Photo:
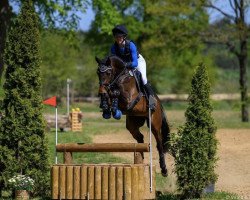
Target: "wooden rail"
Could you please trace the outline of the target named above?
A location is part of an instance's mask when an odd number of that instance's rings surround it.
[[[90,144],[84,143],[67,143],[63,144],[58,144],[56,147],[57,152],[149,152],[149,144],[145,143],[94,143]]]
[[[143,158],[142,153],[145,152],[149,152],[149,144],[147,143],[63,143],[65,144],[60,144],[56,145],[56,151],[59,152],[63,152],[64,156],[64,164],[72,164],[73,162],[73,157],[72,153],[75,152],[133,152],[134,154],[134,164],[142,164],[143,162]]]

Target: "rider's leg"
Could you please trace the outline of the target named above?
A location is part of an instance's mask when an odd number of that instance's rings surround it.
[[[144,87],[149,99],[149,106],[151,110],[155,110],[157,101],[156,100],[154,96],[154,91],[152,89],[151,85],[148,83],[146,73],[146,62],[144,58],[139,54],[138,63],[138,65],[137,69],[141,72],[143,84],[144,84]]]

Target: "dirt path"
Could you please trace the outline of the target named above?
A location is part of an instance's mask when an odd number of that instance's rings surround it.
[[[216,190],[219,191],[221,190],[236,193],[243,197],[245,199],[250,199],[250,129],[219,129],[217,132],[217,137],[220,143],[218,153],[219,158],[218,165],[216,171],[219,176],[218,180],[216,184]],[[131,135],[126,131],[115,133],[102,135],[98,135],[94,138],[94,142],[102,143],[109,142],[119,143],[120,142],[135,142]],[[166,157],[167,166],[169,170],[169,186],[168,191],[175,191],[175,174],[173,173],[174,163],[173,159],[169,154]],[[133,155],[130,153],[115,153],[115,155],[128,159],[133,163]],[[153,151],[153,162],[157,167],[157,171],[160,172],[158,161],[158,156],[156,148]],[[145,157],[145,163],[149,161],[149,157],[147,154]],[[147,133],[145,136],[145,143],[148,139]],[[155,141],[153,145],[155,148]]]

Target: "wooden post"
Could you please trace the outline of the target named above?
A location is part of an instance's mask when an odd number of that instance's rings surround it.
[[[66,190],[65,192],[66,186],[66,166],[60,166],[59,175],[60,173],[59,182],[59,198],[64,199],[65,199]]]
[[[95,166],[95,179],[94,177],[95,181],[94,179],[95,193],[95,199],[101,199],[101,182],[102,184],[101,179],[101,166]]]
[[[116,194],[115,190],[116,191],[115,176],[115,170],[116,168],[111,166],[109,169],[109,193],[108,191],[109,195],[109,199],[111,200],[114,200],[116,195]]]
[[[138,192],[139,194],[138,199],[144,199],[144,180],[145,182],[144,177],[144,170],[145,166],[139,166],[138,169]]]
[[[57,166],[53,166],[51,170],[51,174],[52,190],[52,199],[58,199],[59,193],[58,188],[59,184],[58,186],[59,180],[58,181],[59,176],[58,178],[59,174],[59,167]]]
[[[131,169],[131,199],[139,199],[138,190],[138,166],[132,166]]]
[[[63,156],[64,154],[64,164],[73,164],[73,161],[72,152],[64,152]]]
[[[87,193],[87,176],[88,178],[87,173],[87,166],[83,165],[81,167],[81,186],[80,191],[81,195],[81,199],[86,199]]]
[[[73,175],[74,173],[73,182],[73,198],[76,199],[80,199],[80,166],[74,166],[74,168]]]
[[[143,164],[143,160],[142,153],[140,152],[135,152],[134,155],[134,164]]]
[[[66,169],[66,199],[72,199],[73,195],[73,166],[67,166]]]
[[[116,185],[117,183],[116,190],[116,199],[119,200],[123,200],[123,168],[124,167],[120,166],[116,168]]]
[[[109,174],[108,175],[109,171],[109,167],[108,166],[104,166],[103,168],[102,166],[102,172],[101,183],[101,187],[102,199],[108,199],[108,188],[109,178],[108,180]]]
[[[129,167],[124,167],[124,196],[123,198],[127,200],[131,200],[131,168]]]
[[[89,199],[94,199],[94,166],[88,166],[88,171],[87,186],[87,190],[89,195]]]

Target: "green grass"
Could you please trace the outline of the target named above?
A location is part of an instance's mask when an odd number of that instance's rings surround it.
[[[126,130],[125,125],[125,116],[122,116],[121,120],[112,119],[108,120],[103,119],[100,112],[97,104],[81,103],[73,107],[79,107],[83,113],[83,132],[58,132],[58,143],[77,143],[81,142],[85,143],[89,143],[93,142],[93,137],[99,135],[114,133]],[[242,123],[240,119],[240,113],[237,107],[237,102],[213,102],[214,110],[213,115],[218,128],[250,128],[250,123]],[[73,161],[75,164],[88,163],[129,163],[126,159],[115,156],[110,153],[73,153]],[[174,130],[185,122],[185,118],[184,113],[187,106],[187,102],[179,102],[181,103],[164,104],[168,118]],[[158,198],[159,200],[166,199],[174,200],[179,198],[175,193],[176,189],[175,180],[162,177],[161,174],[156,174],[156,190],[161,192]],[[47,135],[49,146],[49,159],[51,166],[55,161],[55,129],[52,129]],[[237,195],[224,192],[217,192],[215,193],[206,195],[201,199],[240,199]],[[62,153],[58,153],[58,163],[63,163],[63,157]],[[54,108],[47,106],[45,112],[54,113]],[[59,107],[58,110],[66,110],[65,107]],[[147,131],[145,126],[142,130]]]
[[[240,200],[242,199],[239,195],[231,193],[225,192],[213,192],[215,193],[206,194],[201,198],[199,199],[204,200]],[[180,199],[179,195],[170,193],[161,193],[157,198],[157,200],[180,200]],[[190,200],[192,200],[191,198]]]

